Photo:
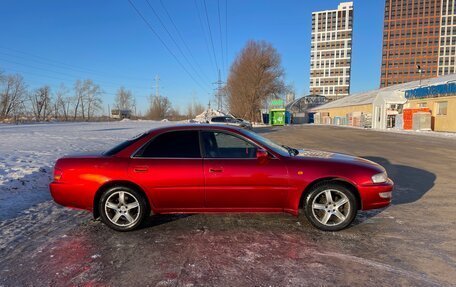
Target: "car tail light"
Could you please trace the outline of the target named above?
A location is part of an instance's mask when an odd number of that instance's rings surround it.
[[[63,174],[63,171],[61,169],[55,168],[54,169],[54,175],[53,177],[54,181],[59,181],[61,178]]]

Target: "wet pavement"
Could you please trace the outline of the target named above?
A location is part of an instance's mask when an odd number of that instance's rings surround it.
[[[2,241],[0,245],[0,286],[333,286],[450,286],[456,284],[456,179],[454,175],[456,168],[456,140],[443,138],[377,132],[354,129],[319,126],[300,126],[257,130],[279,143],[301,148],[308,148],[347,153],[365,157],[382,164],[396,183],[393,205],[385,209],[359,213],[353,225],[341,232],[322,232],[310,226],[302,214],[297,218],[287,214],[233,214],[211,215],[163,215],[151,217],[145,227],[134,232],[120,233],[111,230],[98,221],[93,221],[88,213],[58,207],[49,201],[39,204],[20,216],[0,222]]]

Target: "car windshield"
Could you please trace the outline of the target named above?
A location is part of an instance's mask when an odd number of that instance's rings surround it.
[[[270,140],[254,132],[253,132],[246,130],[241,131],[259,143],[269,148],[275,152],[283,156],[289,156],[293,154],[289,152],[289,149],[277,144]]]
[[[127,147],[141,139],[149,133],[142,133],[135,136],[130,139],[123,142],[122,142],[114,147],[103,153],[104,156],[112,156],[116,154]]]

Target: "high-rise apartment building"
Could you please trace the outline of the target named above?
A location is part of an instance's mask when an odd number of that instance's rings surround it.
[[[456,0],[442,0],[441,7],[440,35],[439,59],[438,64],[438,75],[444,75],[449,74],[456,73]]]
[[[455,60],[456,34],[456,0],[385,0],[385,8],[381,76],[381,87],[427,78],[435,77],[456,72]]]
[[[344,2],[339,5],[337,10],[331,10],[312,12],[312,29],[311,52],[310,81],[310,94],[326,96],[330,99],[337,99],[348,95],[350,91],[351,58],[352,44],[353,10],[353,2]]]

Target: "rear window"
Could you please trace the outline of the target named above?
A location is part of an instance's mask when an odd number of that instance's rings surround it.
[[[198,131],[176,131],[172,132],[167,132],[157,136],[153,139],[134,156],[136,157],[163,158],[199,158],[201,157]]]
[[[123,150],[132,144],[147,136],[148,133],[143,133],[138,135],[137,135],[134,137],[117,145],[114,147],[103,153],[103,155],[108,156],[112,156]]]

